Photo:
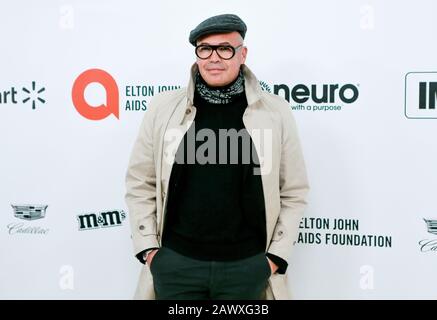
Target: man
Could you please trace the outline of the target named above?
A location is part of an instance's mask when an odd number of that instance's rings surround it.
[[[245,64],[248,49],[242,44],[248,27],[237,15],[226,14],[208,18],[191,31],[189,41],[195,47],[196,61],[192,66],[189,87],[156,95],[146,112],[132,152],[126,177],[126,200],[129,210],[135,256],[144,264],[135,295],[140,299],[290,299],[290,294],[287,287],[287,271],[293,246],[298,234],[298,228],[306,203],[305,199],[309,189],[304,161],[294,119],[287,103],[284,99],[261,90],[258,80]]]

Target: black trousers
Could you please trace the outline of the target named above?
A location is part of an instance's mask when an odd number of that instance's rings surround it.
[[[152,261],[150,268],[153,278],[156,300],[208,300],[212,299],[235,300],[260,300],[264,299],[264,294],[268,279],[272,273],[266,256],[263,252],[254,256],[240,260],[223,262],[219,261],[203,261],[190,258],[180,254],[169,248],[165,247],[161,247],[155,255]]]

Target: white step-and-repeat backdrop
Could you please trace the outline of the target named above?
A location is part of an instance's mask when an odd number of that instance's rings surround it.
[[[0,15],[0,299],[132,299],[141,264],[133,257],[126,205],[124,178],[131,149],[144,113],[153,96],[162,91],[187,86],[189,67],[196,59],[188,39],[189,31],[208,16],[224,13],[236,13],[247,23],[248,30],[245,42],[249,50],[247,64],[257,75],[263,88],[287,99],[297,121],[311,185],[308,205],[290,266],[290,285],[296,299],[437,299],[437,142],[437,62],[436,57],[437,1],[354,1],[348,0],[320,1],[96,1],[21,1],[1,1]]]

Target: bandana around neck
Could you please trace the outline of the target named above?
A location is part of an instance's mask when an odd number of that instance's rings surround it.
[[[200,96],[202,98],[208,102],[214,104],[226,104],[230,103],[237,97],[244,92],[244,77],[241,69],[236,80],[232,83],[222,87],[211,87],[207,85],[205,81],[201,77],[198,71],[196,75],[195,82],[196,90]]]

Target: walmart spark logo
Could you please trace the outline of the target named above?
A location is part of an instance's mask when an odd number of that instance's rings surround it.
[[[45,87],[40,88],[37,92],[36,87],[35,81],[32,81],[32,89],[30,90],[25,87],[22,88],[22,89],[28,96],[24,99],[21,101],[24,103],[26,103],[30,101],[32,102],[32,109],[35,109],[36,107],[36,101],[38,101],[44,104],[45,102],[45,100],[43,98],[39,97],[40,94],[45,91]]]

